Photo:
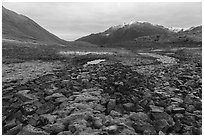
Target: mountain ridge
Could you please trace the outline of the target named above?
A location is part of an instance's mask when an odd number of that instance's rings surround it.
[[[185,41],[183,42],[190,41],[194,41],[198,42],[202,41],[201,35],[202,31],[199,27],[200,31],[201,30],[198,35],[191,35],[191,29],[197,28],[198,27],[184,28],[165,27],[159,24],[153,24],[148,22],[132,21],[129,23],[124,23],[120,25],[116,25],[108,28],[108,29],[103,32],[92,34],[82,37],[76,40],[77,41],[84,41],[89,42],[93,44],[104,45],[109,45],[114,43],[118,43],[126,41],[137,41],[137,38],[143,38],[145,39],[140,39],[140,42],[149,42],[153,41],[160,42],[178,42]],[[180,37],[185,37],[183,38],[185,39],[180,39]],[[148,40],[146,39],[148,36]]]

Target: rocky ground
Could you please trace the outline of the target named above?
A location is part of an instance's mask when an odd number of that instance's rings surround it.
[[[16,81],[11,81],[6,87],[3,82],[3,96],[2,100],[3,106],[2,110],[3,134],[12,135],[16,134],[21,135],[87,135],[107,135],[111,134],[124,135],[176,135],[180,134],[189,135],[202,134],[202,95],[201,64],[197,63],[181,63],[168,66],[161,65],[158,67],[148,66],[144,67],[138,66],[129,66],[116,61],[107,60],[95,65],[73,65],[67,62],[65,65],[58,65],[53,68],[51,72],[45,74],[29,80],[24,83],[12,84]]]

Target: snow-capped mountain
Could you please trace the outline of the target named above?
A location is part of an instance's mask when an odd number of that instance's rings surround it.
[[[199,28],[189,28],[169,27],[165,27],[162,25],[158,24],[154,24],[147,22],[136,21],[132,21],[128,23],[124,23],[120,25],[113,26],[103,32],[98,33],[89,35],[78,39],[77,41],[84,41],[100,45],[110,45],[116,43],[122,43],[126,41],[135,41],[139,39],[139,40],[146,41],[148,36],[148,42],[171,42],[194,41],[197,36],[200,37],[201,35],[200,30],[203,31]],[[187,37],[191,35],[192,30],[200,33],[196,33],[196,36],[195,35],[192,37]]]
[[[92,43],[101,45],[109,43],[115,43],[123,41],[132,40],[133,40],[138,37],[146,36],[151,35],[162,35],[164,34],[175,33],[166,28],[161,25],[155,25],[148,22],[147,22],[132,21],[128,23],[124,23],[120,25],[113,26],[108,29],[105,31],[100,33],[92,34],[88,36],[83,37],[77,40],[78,41],[86,41]]]

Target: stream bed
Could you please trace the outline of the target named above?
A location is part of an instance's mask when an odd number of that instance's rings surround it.
[[[175,58],[163,55],[161,55],[153,53],[138,53],[138,54],[152,57],[157,58],[157,61],[159,61],[164,64],[176,64],[177,62]]]

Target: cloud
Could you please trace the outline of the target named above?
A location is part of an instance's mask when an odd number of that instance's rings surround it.
[[[172,27],[181,27],[185,28],[202,24],[202,2],[192,3],[160,3],[156,2],[152,3],[117,3],[93,3],[88,2],[84,3],[75,3],[71,2],[67,3],[52,3],[54,2],[46,3],[27,3],[23,2],[17,3],[11,2],[9,3],[3,3],[3,6],[18,13],[25,15],[32,19],[45,28],[49,31],[62,38],[66,40],[74,40],[88,34],[99,32],[103,31],[107,29],[111,26],[120,24],[125,22],[129,22],[133,20],[138,21],[146,21],[150,22],[154,24],[161,24],[165,26]]]

